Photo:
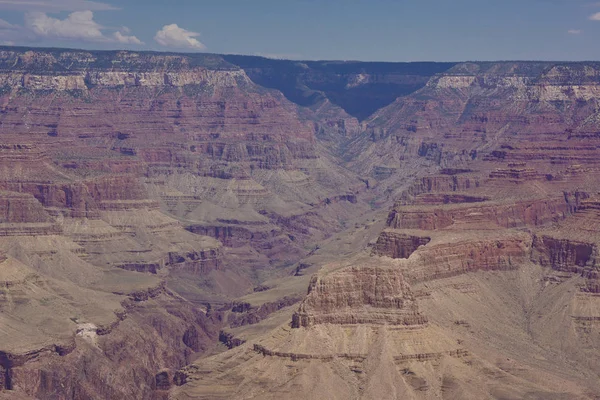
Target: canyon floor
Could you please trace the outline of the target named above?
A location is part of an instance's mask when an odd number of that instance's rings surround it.
[[[600,399],[600,290],[598,258],[600,234],[600,66],[596,63],[506,62],[488,63],[415,63],[303,62],[240,56],[116,51],[100,52],[2,47],[0,56],[0,399]]]

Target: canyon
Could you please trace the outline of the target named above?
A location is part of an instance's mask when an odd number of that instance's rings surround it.
[[[591,63],[509,62],[453,63],[377,63],[273,60],[248,56],[0,47],[0,308],[0,399],[281,399],[285,398],[396,399],[598,399],[600,316],[598,258],[600,210],[600,64]]]

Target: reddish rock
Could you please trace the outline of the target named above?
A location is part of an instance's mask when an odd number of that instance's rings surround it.
[[[327,323],[338,324],[377,324],[400,325],[416,325],[423,324],[428,320],[419,313],[409,286],[400,271],[392,269],[382,269],[371,267],[349,267],[325,276],[315,276],[311,281],[307,296],[301,304],[298,311],[293,316],[292,327],[297,328]]]
[[[576,240],[560,239],[542,235],[535,235],[533,241],[533,251],[532,259],[543,266],[552,268],[559,271],[570,272],[580,272],[588,268],[592,268],[596,263],[596,258],[597,250],[595,245],[592,241],[588,242],[581,242]]]
[[[511,228],[529,226],[539,226],[563,219],[570,213],[569,207],[564,198],[555,198],[553,199],[542,199],[501,204],[489,202],[470,204],[449,205],[444,207],[430,206],[408,206],[396,205],[388,216],[387,225],[392,228],[399,229],[410,229],[433,230],[455,227],[463,229],[482,229],[498,227]],[[469,228],[470,224],[474,228]]]
[[[45,211],[42,205],[32,196],[28,194],[24,194],[13,192],[0,192],[0,224],[9,223],[47,223],[53,221]]]
[[[410,282],[420,282],[449,277],[477,271],[504,270],[511,270],[516,269],[528,260],[532,245],[530,236],[522,233],[498,234],[493,232],[487,233],[480,232],[453,240],[440,239],[437,243],[433,242],[418,250],[410,260],[405,275]]]
[[[428,244],[432,240],[428,237],[424,237],[414,236],[390,230],[386,230],[380,234],[374,248],[374,253],[380,256],[385,256],[393,258],[401,258],[406,259],[420,247]]]

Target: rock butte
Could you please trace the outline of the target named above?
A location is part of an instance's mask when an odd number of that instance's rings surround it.
[[[600,345],[598,251],[600,240],[600,135],[600,64],[531,62],[465,63],[415,63],[301,62],[234,56],[2,48],[0,55],[0,398],[181,399],[466,399],[595,399],[600,391],[597,349]]]

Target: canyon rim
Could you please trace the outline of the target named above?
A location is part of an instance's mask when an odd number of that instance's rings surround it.
[[[600,399],[600,294],[600,62],[376,62],[275,60],[258,56],[6,47],[0,50],[0,399]]]

